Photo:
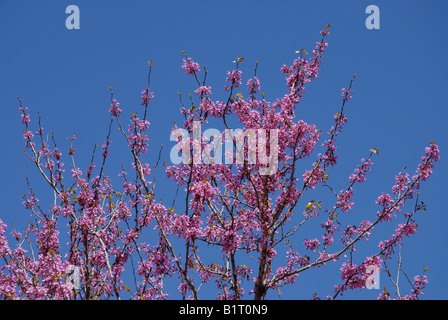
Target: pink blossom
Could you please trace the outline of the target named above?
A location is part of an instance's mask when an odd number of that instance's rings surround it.
[[[351,209],[353,208],[354,202],[351,201],[351,200],[353,196],[353,188],[349,188],[348,190],[344,191],[341,190],[337,197],[337,206],[339,209],[340,207],[343,212],[347,212]]]
[[[395,202],[390,195],[383,192],[382,195],[379,196],[376,201],[377,204],[383,207],[382,211],[377,213],[380,218],[381,216],[381,220],[391,221],[391,207]]]
[[[361,183],[366,181],[365,177],[368,171],[370,171],[370,167],[373,163],[370,159],[364,160],[366,159],[361,159],[361,165],[358,165],[353,174],[350,176],[349,181],[352,182],[356,182],[354,181]]]
[[[315,189],[315,187],[320,181],[321,183],[323,179],[324,169],[322,166],[318,165],[312,170],[305,170],[305,172],[303,175],[303,179],[307,187],[311,189]]]
[[[307,250],[316,251],[317,247],[321,244],[320,243],[318,239],[305,239],[304,244]]]
[[[226,81],[226,82],[230,82],[232,87],[237,88],[241,85],[241,79],[242,71],[240,70],[233,70],[231,71],[227,71],[228,78],[227,76]],[[225,90],[228,91],[230,91],[230,87],[226,86],[225,85]]]
[[[195,62],[190,58],[189,57],[187,62],[184,58],[183,61],[182,69],[186,70],[186,74],[194,74],[200,71],[200,67],[198,63]]]
[[[35,193],[31,190],[30,189],[28,196],[22,203],[27,209],[33,209],[34,207],[39,201],[35,196]]]
[[[11,252],[10,248],[9,247],[7,239],[4,235],[7,226],[0,218],[0,257],[2,258],[10,254]]]
[[[200,86],[199,88],[195,90],[195,92],[197,95],[199,94],[203,95],[202,94],[210,95],[211,93],[211,87],[209,86]]]
[[[21,118],[21,122],[19,123],[23,124],[27,124],[31,122],[29,114],[27,112],[28,108],[26,107],[24,108],[20,106],[19,109],[21,112],[22,110]]]
[[[34,136],[34,135],[31,131],[27,130],[24,130],[23,137],[24,139],[31,140]]]
[[[352,98],[353,97],[349,94],[353,92],[353,90],[344,88],[342,88],[341,91],[342,93],[341,94],[343,98],[343,101],[346,101]]]
[[[260,89],[260,82],[258,78],[256,77],[252,78],[254,79],[249,79],[247,82],[247,89],[249,90],[250,94],[256,94]]]
[[[202,221],[196,216],[191,217],[184,215],[179,215],[174,219],[173,224],[173,233],[178,235],[176,236],[183,237],[187,241],[191,240],[200,236],[202,232],[201,227]]]
[[[115,100],[117,99],[112,99],[112,103],[110,107],[109,112],[112,116],[116,117],[120,116],[118,115],[123,111],[118,107],[119,105],[119,103]]]
[[[393,193],[396,194],[397,194],[406,190],[410,182],[409,175],[408,173],[404,174],[400,172],[395,178],[396,179],[396,183],[392,188]]]
[[[74,169],[71,170],[72,174],[72,177],[75,178],[79,178],[82,174],[81,170],[78,168]]]
[[[142,101],[141,105],[147,105],[151,102],[149,101],[154,98],[154,94],[153,92],[149,92],[149,88],[145,88],[141,93],[141,97]]]

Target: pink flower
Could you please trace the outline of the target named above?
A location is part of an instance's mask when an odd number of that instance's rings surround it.
[[[230,71],[227,71],[228,78],[227,76],[226,81],[226,82],[230,82],[231,84],[234,88],[238,88],[241,84],[241,77],[242,71],[238,70],[234,70]],[[228,91],[230,91],[230,87],[226,86],[225,85],[225,90]]]
[[[113,116],[118,117],[119,115],[122,111],[118,106],[119,106],[119,103],[115,100],[117,99],[113,99],[112,102],[111,106],[109,110],[109,113]]]
[[[326,28],[324,30],[320,31],[321,34],[325,36],[329,36],[330,34],[329,30]]]
[[[247,87],[250,93],[253,94],[257,93],[258,90],[260,90],[260,82],[258,78],[256,77],[252,78],[254,79],[249,79],[247,82]]]
[[[131,121],[131,125],[129,125],[129,127],[128,132],[131,133],[134,129],[145,131],[149,129],[150,123],[146,120],[141,120],[138,118],[132,118]]]
[[[382,195],[379,196],[376,201],[377,204],[383,207],[383,208],[382,212],[378,212],[377,216],[381,217],[381,220],[385,220],[389,222],[391,219],[391,210],[390,206],[395,203],[394,202],[394,201],[390,195],[383,192]]]
[[[200,86],[196,91],[195,89],[195,92],[197,95],[202,94],[200,95],[204,94],[208,95],[211,94],[211,87],[209,86]]]
[[[307,188],[314,189],[315,189],[316,184],[323,181],[324,173],[325,169],[321,166],[319,165],[312,170],[305,170],[305,172],[303,175],[303,179],[305,183]]]
[[[410,182],[409,175],[408,173],[404,174],[400,172],[395,178],[396,179],[396,183],[392,188],[392,190],[394,194],[398,194],[400,192],[404,192],[407,188]]]
[[[341,91],[342,93],[341,94],[343,98],[343,101],[346,101],[352,98],[353,97],[349,94],[353,92],[353,90],[344,88],[342,88]]]
[[[201,235],[202,231],[200,225],[201,227],[202,221],[196,216],[191,217],[184,215],[176,216],[173,222],[173,233],[180,237],[182,236],[186,241],[190,241],[192,239],[197,238]]]
[[[74,154],[76,150],[76,149],[71,146],[69,149],[68,153],[70,156],[74,155]]]
[[[376,201],[377,204],[386,208],[388,208],[392,203],[393,205],[394,201],[390,195],[386,193],[383,192],[378,198]]]
[[[76,178],[78,179],[82,174],[81,170],[78,168],[74,169],[71,170],[72,174],[72,178]]]
[[[200,181],[192,184],[191,189],[192,198],[190,201],[190,209],[195,210],[193,211],[201,212],[205,210],[204,206],[205,202],[211,200],[215,195],[219,193],[219,189],[211,186],[210,182],[206,181]]]
[[[187,62],[184,58],[183,61],[182,69],[186,70],[186,74],[192,74],[196,73],[200,71],[200,67],[198,63],[195,62],[190,58],[189,57]]]
[[[24,107],[19,107],[19,110],[22,111],[21,118],[21,124],[27,124],[31,122],[29,114],[26,112],[28,109],[27,107],[23,108]]]
[[[28,196],[28,198],[24,198],[26,199],[21,203],[28,209],[33,209],[34,207],[39,201],[35,196],[35,193],[31,190],[30,189]]]
[[[344,212],[348,212],[348,210],[352,209],[354,204],[354,202],[351,202],[351,201],[353,194],[353,189],[351,188],[348,189],[350,190],[342,191],[341,191],[337,197],[337,207],[342,208],[340,209]]]
[[[238,247],[239,243],[241,239],[241,236],[238,236],[236,230],[229,229],[224,232],[222,239],[223,244],[222,251],[228,253],[226,254],[231,254],[235,253],[235,252]]]
[[[7,239],[4,235],[7,226],[0,218],[0,258],[1,258],[5,257],[11,253],[11,249],[9,247]]]
[[[128,195],[132,195],[133,193],[136,189],[135,185],[131,182],[124,181],[123,186],[125,193],[130,194]]]
[[[23,138],[27,140],[31,140],[34,136],[34,135],[31,131],[27,130],[24,130],[23,137]]]
[[[319,240],[317,239],[305,239],[304,244],[307,250],[310,250],[315,252],[317,248],[320,244]]]
[[[149,104],[151,99],[154,98],[154,94],[153,92],[149,92],[149,88],[145,88],[141,93],[141,97],[142,101],[141,105],[145,105]]]
[[[370,166],[373,164],[371,160],[370,159],[364,160],[366,159],[361,159],[362,164],[360,165],[358,165],[357,169],[355,169],[354,173],[350,176],[349,181],[352,182],[356,182],[354,181],[361,183],[366,181],[366,179],[365,177],[368,171],[370,171]]]

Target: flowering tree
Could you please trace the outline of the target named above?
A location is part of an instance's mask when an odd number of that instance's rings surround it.
[[[185,191],[180,209],[163,203],[157,198],[155,172],[159,161],[152,166],[143,159],[148,152],[148,129],[147,112],[154,94],[150,90],[151,61],[146,88],[142,92],[142,115],[132,114],[128,127],[122,123],[121,110],[111,87],[111,98],[109,131],[98,162],[95,146],[90,164],[84,174],[75,161],[75,135],[69,138],[70,178],[63,161],[63,156],[52,135],[45,137],[39,116],[37,130],[31,128],[30,114],[18,99],[27,155],[54,193],[54,202],[47,208],[41,207],[35,192],[29,183],[29,191],[22,204],[31,211],[33,218],[23,234],[13,230],[9,241],[6,236],[6,226],[0,219],[0,297],[4,299],[104,299],[112,298],[163,299],[168,296],[166,278],[178,279],[178,289],[183,298],[199,299],[202,285],[216,285],[216,297],[220,299],[265,298],[269,291],[295,282],[297,277],[305,271],[342,259],[341,279],[329,298],[336,298],[348,289],[363,288],[371,282],[374,272],[384,268],[396,286],[396,298],[417,299],[428,281],[425,275],[415,275],[409,295],[402,295],[387,266],[387,262],[402,245],[404,239],[417,232],[416,213],[427,208],[418,199],[420,183],[428,179],[439,156],[438,146],[433,142],[427,147],[414,174],[399,172],[390,193],[382,193],[377,199],[378,208],[371,211],[359,225],[345,223],[354,207],[353,197],[356,186],[365,182],[378,149],[372,148],[347,180],[347,186],[338,192],[331,186],[327,169],[336,165],[338,159],[336,141],[347,121],[345,106],[352,97],[353,76],[348,87],[342,89],[341,105],[323,142],[319,142],[323,133],[314,125],[296,119],[296,113],[307,84],[318,76],[329,33],[328,24],[321,32],[322,37],[308,59],[306,50],[300,50],[292,65],[282,67],[281,71],[286,77],[287,91],[283,97],[270,102],[266,100],[256,73],[247,82],[247,98],[239,91],[242,84],[241,57],[234,61],[236,68],[227,73],[226,101],[212,101],[212,89],[206,82],[206,72],[184,52],[183,69],[197,83],[196,98],[190,93],[191,106],[185,106],[180,92],[181,113],[185,117],[181,127],[174,126],[172,133],[183,131],[193,135],[175,136],[184,160],[166,167],[166,175]],[[232,140],[224,156],[232,161],[224,165],[217,155],[217,147],[228,136],[215,134],[213,142],[206,142],[211,138],[195,133],[195,123],[207,124],[210,119],[220,121],[231,134],[230,121],[238,121],[245,131],[270,133],[258,137],[258,145],[248,143],[252,137],[246,135],[240,141],[248,140],[247,149]],[[119,175],[122,182],[119,189],[114,186],[105,169],[109,154],[111,130],[116,125],[125,140],[133,160],[131,172],[123,168]],[[387,239],[373,245],[375,254],[365,257],[355,256],[356,247],[361,240],[367,241],[375,226],[383,223],[397,223],[395,232]],[[321,236],[298,242],[300,231],[312,220],[319,220]],[[322,201],[308,200],[318,187],[328,191],[334,200],[325,207]],[[305,170],[299,169],[299,162],[311,157],[314,162]],[[199,156],[208,155],[209,161],[196,161],[189,156],[199,150]],[[61,229],[67,232],[69,242],[62,244]],[[393,298],[384,289],[379,299]],[[145,234],[152,234],[151,243],[143,241]],[[259,153],[259,161],[250,161],[251,155]],[[231,150],[238,150],[235,163]],[[312,152],[321,147],[317,155]]]

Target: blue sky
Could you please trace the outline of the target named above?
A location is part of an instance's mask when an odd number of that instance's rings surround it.
[[[286,93],[284,77],[280,74],[280,66],[293,62],[295,51],[304,48],[310,52],[320,37],[319,32],[326,23],[332,24],[328,50],[325,54],[319,78],[308,86],[298,117],[315,124],[325,133],[340,105],[340,88],[346,87],[355,71],[354,95],[346,110],[349,121],[338,141],[340,162],[332,177],[337,190],[344,188],[349,175],[371,147],[378,147],[381,155],[373,158],[374,165],[366,183],[355,190],[354,222],[371,217],[376,213],[375,198],[383,192],[391,192],[395,174],[407,165],[410,171],[415,169],[430,140],[436,141],[441,151],[441,157],[430,180],[422,185],[422,199],[428,206],[427,213],[418,216],[419,231],[403,247],[403,269],[412,277],[426,267],[430,283],[422,299],[447,299],[447,277],[448,213],[446,207],[446,183],[448,176],[445,153],[448,147],[446,75],[448,71],[445,16],[448,9],[448,2],[441,0],[378,1],[321,0],[315,1],[78,1],[0,1],[0,182],[0,219],[20,230],[26,223],[28,214],[22,206],[20,197],[28,191],[25,179],[27,174],[43,204],[50,203],[51,196],[22,152],[24,148],[17,101],[18,95],[31,110],[32,120],[36,120],[36,111],[40,110],[44,128],[55,132],[55,139],[64,151],[68,149],[65,138],[77,133],[77,165],[86,170],[94,143],[102,144],[107,134],[110,85],[126,116],[140,109],[140,93],[146,86],[147,60],[155,62],[151,80],[151,90],[155,93],[150,112],[152,152],[147,159],[154,164],[160,145],[164,145],[162,160],[169,162],[170,132],[174,120],[180,120],[178,90],[187,95],[195,90],[195,83],[181,71],[182,49],[209,71],[207,83],[213,87],[213,99],[224,99],[225,72],[232,69],[236,55],[246,58],[242,66],[244,79],[252,76],[255,60],[259,62],[257,75],[269,101]],[[282,290],[288,298],[310,298],[313,290],[323,297],[331,293],[340,264],[336,263],[325,275],[319,269],[303,274],[295,286]],[[131,160],[120,152],[121,138],[116,130],[112,138],[111,160],[107,164],[108,175],[117,177],[122,162],[129,166]],[[72,3],[80,8],[80,30],[67,30],[65,8]],[[380,30],[367,30],[365,8],[372,3],[380,8]],[[174,184],[161,178],[159,193],[171,204]],[[380,290],[364,290],[349,293],[343,297],[361,299],[375,298]],[[381,284],[393,289],[385,274],[381,274]],[[303,164],[304,169],[312,163],[313,158]],[[403,282],[404,293],[410,288]],[[165,176],[159,168],[159,177]]]

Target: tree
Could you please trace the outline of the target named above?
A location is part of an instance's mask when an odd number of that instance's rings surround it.
[[[24,233],[10,232],[17,243],[13,249],[6,236],[6,226],[0,219],[0,297],[4,299],[112,299],[166,299],[165,279],[178,277],[178,290],[184,298],[199,299],[201,286],[215,283],[218,299],[265,298],[269,291],[293,284],[302,272],[342,259],[341,282],[329,298],[337,298],[349,289],[364,288],[370,283],[374,272],[384,267],[393,281],[386,263],[402,245],[404,239],[417,232],[416,214],[427,209],[419,199],[420,184],[428,179],[439,156],[438,146],[432,140],[414,174],[399,171],[391,193],[382,193],[377,199],[378,208],[357,226],[345,222],[354,206],[353,197],[356,186],[365,182],[378,149],[373,147],[348,179],[347,187],[338,192],[331,186],[328,168],[336,166],[338,159],[336,141],[347,121],[345,106],[352,97],[355,74],[347,87],[342,89],[341,107],[334,117],[334,124],[326,134],[327,138],[318,146],[322,133],[315,125],[296,119],[296,112],[307,84],[318,77],[330,26],[326,25],[321,32],[322,37],[308,59],[306,50],[297,51],[298,56],[290,66],[283,65],[281,72],[286,76],[287,94],[271,102],[266,100],[257,77],[257,62],[253,77],[247,81],[247,98],[239,91],[242,84],[241,57],[234,61],[235,69],[227,72],[225,91],[229,94],[226,101],[211,101],[211,87],[206,82],[207,73],[184,52],[183,69],[197,82],[196,99],[190,94],[191,107],[186,106],[180,93],[181,112],[186,121],[179,127],[175,124],[172,133],[178,148],[171,154],[178,159],[166,167],[167,177],[177,183],[176,200],[181,186],[185,191],[180,210],[162,203],[157,197],[155,173],[160,161],[152,166],[143,159],[147,153],[149,124],[146,115],[154,94],[150,89],[150,77],[153,63],[149,62],[148,84],[142,92],[143,117],[133,113],[127,128],[122,124],[121,110],[111,87],[111,96],[109,132],[103,145],[98,169],[95,162],[97,145],[95,145],[91,161],[85,173],[75,164],[75,135],[69,138],[70,176],[68,180],[62,154],[52,135],[45,137],[39,114],[37,131],[32,129],[28,109],[19,102],[27,155],[54,193],[54,200],[48,209],[42,208],[32,186],[22,202],[33,217]],[[132,176],[123,168],[119,176],[122,182],[121,188],[115,188],[105,170],[109,153],[111,133],[114,123],[125,140],[133,160]],[[375,254],[355,260],[356,247],[362,239],[367,242],[376,225],[399,220],[395,232],[387,239],[377,244]],[[427,284],[426,275],[417,275],[411,283],[411,294],[400,295],[398,280],[394,281],[397,298],[417,299]],[[319,221],[321,237],[305,239],[302,243],[297,243],[298,235],[313,220]],[[212,120],[221,122],[226,129],[224,133],[215,131],[202,134],[197,126]],[[321,200],[308,200],[317,188],[329,191],[333,202],[325,206]],[[311,157],[316,157],[312,166],[303,171],[298,164]],[[237,120],[245,129],[239,132],[230,128],[231,120]],[[61,244],[61,228],[67,231],[69,240],[66,246]],[[147,243],[142,240],[144,234],[152,234],[155,241]],[[379,298],[389,299],[392,295],[384,289]],[[219,149],[226,142],[224,164]],[[309,203],[300,208],[300,199]],[[278,253],[279,248],[286,248],[284,255]],[[409,210],[401,213],[410,201]],[[322,149],[316,156],[312,151]]]

